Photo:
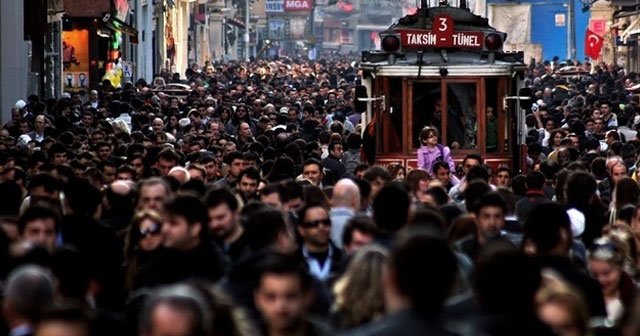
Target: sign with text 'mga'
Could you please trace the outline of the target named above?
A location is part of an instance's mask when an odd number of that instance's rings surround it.
[[[286,12],[295,11],[310,11],[313,7],[313,0],[284,0],[284,9]]]
[[[413,29],[398,30],[401,36],[401,42],[404,47],[423,48],[459,48],[482,49],[484,34],[481,32],[467,32],[463,31],[455,32],[454,27],[454,22],[452,18],[446,15],[435,16],[433,22],[432,31],[425,30]]]

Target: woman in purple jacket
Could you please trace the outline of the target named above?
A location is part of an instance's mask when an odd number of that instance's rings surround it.
[[[435,127],[427,126],[420,131],[420,139],[422,146],[418,149],[417,154],[418,168],[426,170],[432,177],[434,173],[432,170],[433,164],[438,161],[442,161],[447,163],[452,173],[455,172],[455,165],[451,156],[449,147],[438,144],[438,131]]]

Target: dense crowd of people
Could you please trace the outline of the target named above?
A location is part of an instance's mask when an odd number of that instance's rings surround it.
[[[36,95],[16,102],[0,132],[0,275],[3,285],[2,333],[14,336],[163,335],[530,335],[639,335],[640,306],[636,285],[640,278],[640,189],[637,172],[640,108],[634,89],[640,76],[602,65],[575,64],[589,72],[561,76],[558,62],[532,63],[525,83],[534,89],[536,103],[526,112],[528,173],[519,176],[506,167],[489,167],[479,154],[467,154],[457,168],[450,149],[439,144],[437,128],[428,126],[420,134],[423,147],[418,151],[419,168],[413,169],[397,164],[381,167],[364,158],[361,117],[353,110],[359,64],[335,55],[319,62],[284,58],[271,61],[208,63],[191,67],[184,76],[163,71],[149,83],[142,79],[115,89],[106,80],[96,90],[66,93],[59,99],[40,100]],[[189,84],[190,90],[165,91],[156,88],[169,83]]]

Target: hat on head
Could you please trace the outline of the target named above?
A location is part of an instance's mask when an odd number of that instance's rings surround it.
[[[280,114],[287,114],[289,109],[288,107],[281,107],[279,111]]]
[[[23,109],[26,105],[26,102],[23,100],[18,100],[15,104],[15,108],[19,109]]]
[[[185,127],[191,123],[189,118],[183,118],[178,121],[180,122],[178,122],[181,127]]]
[[[71,98],[71,96],[68,92],[64,92],[61,96],[61,98],[67,98],[67,99]]]

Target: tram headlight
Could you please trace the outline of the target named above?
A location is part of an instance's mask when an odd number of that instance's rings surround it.
[[[490,34],[485,37],[485,48],[490,51],[499,51],[502,47],[503,44],[503,40],[501,36],[497,34]]]
[[[387,35],[385,36],[380,36],[382,37],[381,42],[381,47],[383,51],[392,53],[395,52],[399,52],[400,50],[401,45],[400,38],[398,35]]]

